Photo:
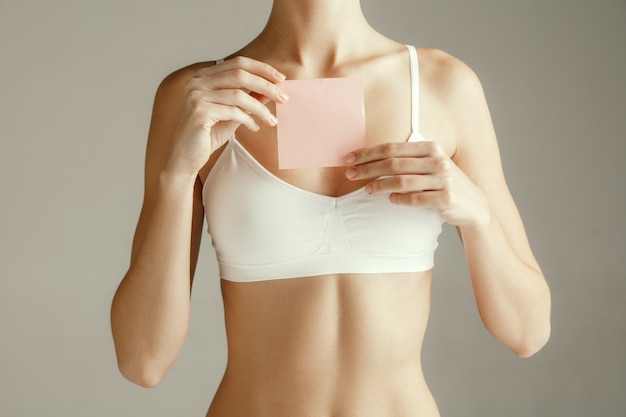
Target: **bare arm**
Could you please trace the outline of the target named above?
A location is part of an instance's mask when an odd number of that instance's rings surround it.
[[[361,150],[347,160],[356,169],[346,171],[350,179],[374,179],[366,188],[372,193],[390,193],[391,203],[438,209],[447,222],[456,226],[463,240],[479,312],[486,327],[494,336],[522,357],[531,356],[545,344],[550,334],[550,293],[542,273],[532,253],[522,222],[503,175],[497,142],[487,105],[479,80],[469,68],[454,58],[441,53],[429,72],[434,75],[429,86],[441,101],[445,118],[454,129],[456,152],[451,159],[436,142],[397,143],[381,145]]]
[[[455,71],[453,86],[457,90],[451,112],[456,121],[457,131],[457,151],[453,159],[456,164],[478,188],[485,197],[487,215],[481,222],[456,225],[463,242],[478,308],[482,320],[489,331],[521,357],[528,357],[540,350],[549,338],[551,301],[549,289],[542,272],[531,250],[522,221],[507,185],[502,170],[496,137],[485,98],[479,80],[471,70],[461,63],[454,61]]]
[[[240,124],[254,130],[259,129],[256,120],[272,125],[276,123],[274,117],[263,103],[269,100],[283,101],[275,84],[283,79],[274,69],[265,64],[245,58],[236,58],[218,66],[197,65],[183,69],[166,78],[160,86],[156,95],[146,154],[144,201],[133,242],[130,266],[113,299],[111,310],[111,326],[120,370],[127,379],[144,387],[153,387],[159,383],[175,361],[183,346],[189,325],[191,283],[197,260],[203,223],[202,188],[198,174],[201,168],[210,163],[213,153],[225,143]]]
[[[181,350],[188,330],[191,283],[197,259],[203,221],[198,180],[192,176],[184,176],[164,171],[183,98],[184,73],[166,79],[160,86],[156,95],[146,153],[144,201],[132,245],[131,264],[114,297],[111,310],[111,322],[119,368],[126,378],[145,387],[151,387],[158,384]]]

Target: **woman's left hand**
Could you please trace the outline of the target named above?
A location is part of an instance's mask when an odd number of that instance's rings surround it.
[[[351,166],[346,170],[346,177],[351,180],[374,179],[366,187],[366,191],[371,194],[390,193],[389,200],[395,204],[437,209],[448,223],[460,227],[487,224],[491,218],[489,204],[484,194],[451,159],[436,142],[428,141],[417,142],[389,143],[361,149],[346,156],[346,163]]]

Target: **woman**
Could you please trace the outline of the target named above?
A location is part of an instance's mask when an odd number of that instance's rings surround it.
[[[403,46],[374,31],[363,16],[359,0],[275,0],[267,26],[256,39],[224,61],[192,65],[167,76],[157,91],[147,147],[145,197],[132,248],[131,265],[112,300],[112,328],[120,370],[130,381],[149,388],[159,384],[183,347],[189,321],[191,287],[205,215],[219,261],[228,343],[228,361],[225,374],[207,416],[438,416],[438,410],[421,373],[420,352],[429,312],[433,254],[442,220],[456,226],[464,245],[480,315],[489,332],[521,357],[532,356],[549,338],[550,297],[548,287],[531,251],[521,221],[503,177],[495,135],[480,83],[469,67],[443,52]],[[289,101],[279,84],[285,79],[352,77],[364,79],[367,134],[366,147],[346,156],[344,168],[278,170],[274,104]]]

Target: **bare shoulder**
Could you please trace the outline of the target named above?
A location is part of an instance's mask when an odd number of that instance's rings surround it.
[[[148,137],[146,157],[146,197],[149,198],[155,195],[158,183],[159,173],[165,163],[169,153],[172,140],[180,115],[185,93],[185,84],[202,68],[211,66],[214,62],[200,62],[180,68],[166,76],[158,86],[154,100]]]
[[[150,130],[148,140],[148,164],[156,160],[155,173],[161,167],[169,150],[171,139],[177,124],[182,104],[184,100],[185,90],[186,83],[201,69],[213,65],[213,62],[200,62],[183,67],[174,71],[165,77],[158,86],[154,100]]]
[[[157,90],[157,98],[165,98],[174,95],[182,95],[186,83],[200,70],[214,65],[215,61],[210,61],[208,62],[199,62],[185,66],[174,71],[167,75],[160,83]]]
[[[450,134],[454,137],[455,147],[457,151],[461,150],[469,144],[475,145],[479,142],[491,141],[495,139],[492,129],[491,119],[482,86],[478,76],[467,64],[458,58],[442,50],[421,47],[418,51],[420,60],[420,80],[424,90],[424,94],[429,103],[436,107],[440,121],[451,127]],[[480,132],[480,137],[476,134]]]
[[[443,50],[431,48],[418,48],[420,67],[420,77],[425,86],[442,97],[454,98],[460,95],[470,93],[476,93],[477,88],[482,94],[482,88],[477,75],[465,62]]]

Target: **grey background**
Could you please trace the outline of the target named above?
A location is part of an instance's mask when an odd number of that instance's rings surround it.
[[[262,28],[270,6],[270,0],[151,0],[90,2],[82,0],[0,0],[0,416],[204,416],[225,365],[225,343],[217,272],[209,239],[205,237],[193,294],[191,330],[184,351],[162,385],[150,391],[129,384],[117,373],[108,321],[110,299],[128,264],[131,240],[142,197],[143,154],[153,95],[160,80],[170,71],[192,62],[219,58],[242,46]],[[553,291],[553,330],[551,342],[535,357],[522,361],[490,338],[478,319],[459,241],[450,227],[445,230],[439,249],[432,311],[423,354],[425,373],[444,416],[626,416],[626,370],[625,285],[624,275],[626,202],[624,196],[626,109],[626,2],[622,0],[473,0],[363,0],[364,9],[372,24],[385,34],[402,42],[445,49],[469,63],[482,79],[497,130],[508,181],[522,213],[532,245]]]

